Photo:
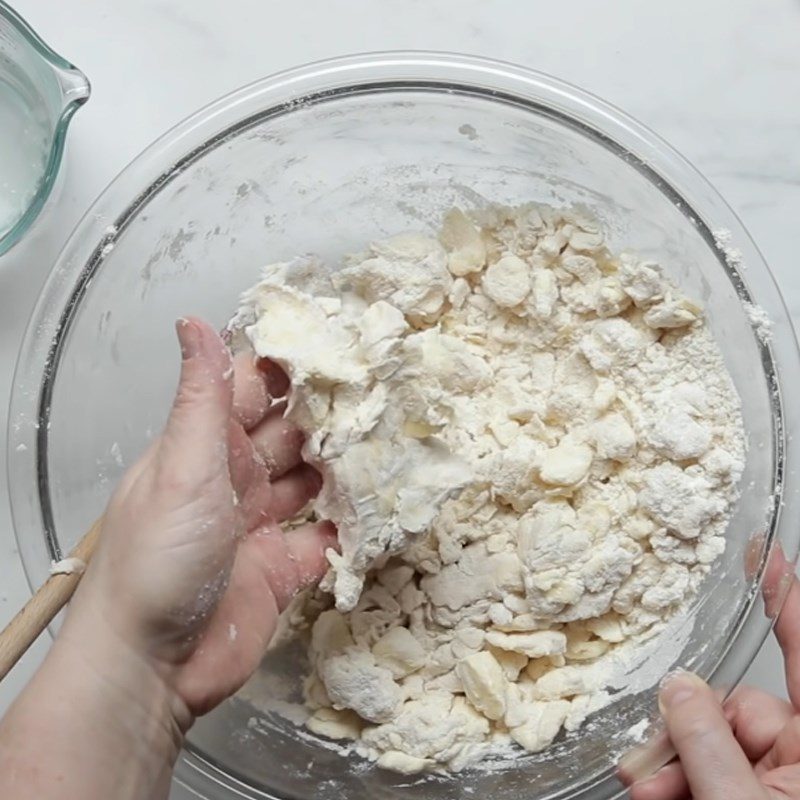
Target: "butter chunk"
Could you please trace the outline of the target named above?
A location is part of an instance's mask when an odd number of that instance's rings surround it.
[[[490,651],[500,665],[506,677],[510,681],[516,681],[522,671],[527,665],[529,661],[528,657],[524,654],[508,650],[498,648],[490,647]]]
[[[623,254],[620,259],[619,277],[624,290],[637,306],[645,307],[662,299],[667,284],[661,274],[661,269],[659,265],[653,262],[639,262],[629,254]]]
[[[421,668],[426,663],[426,653],[422,646],[406,627],[397,627],[391,629],[378,640],[372,648],[372,652],[378,665],[385,667],[390,670],[395,678],[400,678],[410,674]]]
[[[599,688],[599,682],[597,674],[590,670],[572,666],[564,666],[550,671],[543,675],[535,684],[534,693],[537,698],[543,700],[552,700],[579,695],[592,693]]]
[[[413,775],[424,771],[435,764],[433,760],[418,757],[396,750],[390,750],[382,753],[376,762],[379,767],[407,775]]]
[[[602,458],[606,458],[621,461],[629,458],[634,454],[637,442],[635,432],[626,419],[620,414],[612,413],[604,416],[594,424],[594,437],[598,455]]]
[[[354,644],[354,642],[347,619],[340,613],[334,609],[330,609],[321,613],[312,626],[311,639],[311,647],[314,652],[321,655],[326,655],[341,651]]]
[[[658,451],[670,458],[676,460],[696,459],[703,455],[711,446],[712,438],[712,432],[709,427],[696,420],[683,409],[667,409],[660,411],[648,433],[649,443]]]
[[[648,309],[643,316],[645,324],[653,328],[678,328],[687,326],[698,320],[701,314],[700,307],[684,298],[675,298],[669,297]]]
[[[506,633],[499,631],[491,631],[486,634],[487,643],[500,649],[523,654],[529,658],[539,658],[545,656],[560,655],[566,651],[567,640],[565,634],[559,631],[539,631],[527,633]]]
[[[487,651],[482,651],[461,660],[456,666],[456,673],[462,683],[467,698],[473,707],[490,719],[496,720],[502,718],[505,712],[505,701],[507,682],[503,669],[491,653]]]
[[[374,658],[370,652],[352,648],[341,654],[330,657],[321,666],[320,673],[329,697],[335,709],[351,709],[365,720],[378,723],[387,721],[393,718],[402,699],[400,688],[389,670],[376,664]]]
[[[511,255],[507,255],[488,267],[483,277],[483,287],[485,292],[498,306],[511,308],[522,303],[529,294],[531,288],[528,264],[518,257]]]
[[[613,615],[609,614],[604,616],[592,619],[586,621],[586,628],[600,638],[609,643],[618,643],[623,641],[625,637],[620,619]]]
[[[482,270],[486,261],[486,247],[480,232],[464,213],[458,209],[454,209],[446,214],[440,235],[440,240],[447,252],[447,262],[448,268],[452,275],[459,277]]]
[[[573,486],[579,483],[587,474],[592,464],[593,454],[592,448],[585,444],[574,444],[563,441],[543,454],[540,469],[540,478],[546,483],[563,486]]]
[[[348,710],[338,710],[324,707],[317,710],[306,723],[307,727],[314,733],[332,739],[358,739],[364,724],[355,712]]]
[[[550,270],[544,269],[540,269],[535,272],[533,276],[532,297],[532,305],[533,315],[539,319],[546,319],[551,316],[554,308],[559,296],[558,284],[554,275]]]
[[[554,740],[560,731],[571,710],[571,704],[566,701],[557,701],[551,702],[534,702],[526,705],[525,709],[527,718],[523,724],[511,730],[511,737],[524,748],[530,752],[538,752],[549,746]]]

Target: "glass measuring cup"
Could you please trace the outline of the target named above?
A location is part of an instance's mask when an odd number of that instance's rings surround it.
[[[54,184],[61,162],[67,128],[74,113],[90,96],[90,84],[85,75],[51,49],[13,9],[0,0],[0,256],[10,249],[22,236],[39,214]]]

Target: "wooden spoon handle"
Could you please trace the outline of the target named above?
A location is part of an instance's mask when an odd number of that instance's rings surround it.
[[[16,615],[0,634],[0,682],[12,668],[71,598],[81,580],[83,571],[66,574],[54,574],[45,582]],[[88,564],[96,548],[102,526],[102,519],[96,521],[68,556],[78,559]]]

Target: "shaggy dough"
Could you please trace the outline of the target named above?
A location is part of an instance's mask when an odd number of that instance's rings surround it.
[[[528,205],[447,214],[439,238],[407,233],[374,244],[329,275],[312,257],[268,266],[260,283],[245,294],[234,326],[243,330],[257,353],[281,363],[292,380],[287,415],[308,433],[304,457],[323,471],[324,487],[312,511],[338,524],[342,554],[328,553],[332,568],[323,585],[336,599],[312,624],[306,698],[314,712],[308,727],[326,736],[356,738],[358,751],[388,768],[406,772],[445,767],[460,769],[498,743],[515,742],[529,751],[541,750],[606,702],[607,661],[621,642],[651,634],[686,603],[722,549],[745,454],[738,398],[697,305],[682,296],[654,263],[610,253],[598,223],[581,212]]]

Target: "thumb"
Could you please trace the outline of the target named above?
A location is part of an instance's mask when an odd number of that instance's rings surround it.
[[[231,356],[218,334],[206,323],[196,318],[177,320],[176,329],[181,349],[182,363],[178,388],[162,439],[160,456],[165,467],[177,477],[189,478],[192,483],[215,474],[221,462],[227,466],[227,445],[229,424],[233,399],[233,373]]]
[[[749,761],[737,741],[720,704],[711,688],[695,675],[687,672],[679,671],[668,676],[663,683],[659,698],[659,705],[671,740],[677,752],[694,798],[698,800],[756,800],[767,797]]]

